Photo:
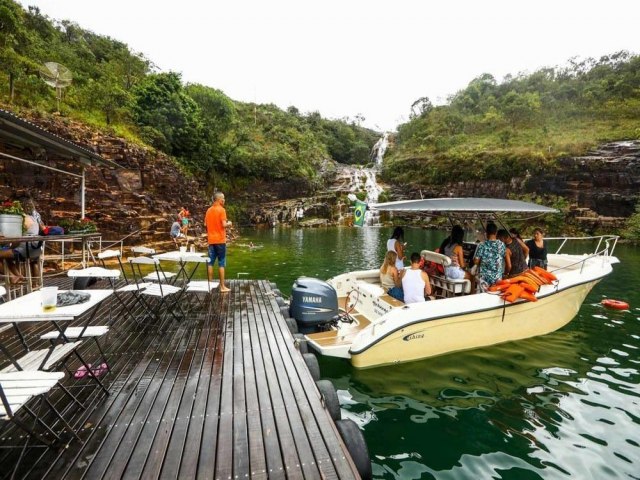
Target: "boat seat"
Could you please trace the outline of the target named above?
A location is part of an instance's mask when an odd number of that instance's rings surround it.
[[[361,292],[370,294],[373,297],[379,297],[385,294],[384,289],[378,285],[359,280],[357,283],[358,288]]]
[[[471,282],[467,279],[451,279],[442,274],[435,275],[430,275],[430,280],[433,286],[442,290],[444,296],[447,297],[463,294],[469,294],[471,291]],[[451,265],[451,260],[448,256],[428,250],[422,250],[420,254],[423,259],[440,265],[444,268]]]

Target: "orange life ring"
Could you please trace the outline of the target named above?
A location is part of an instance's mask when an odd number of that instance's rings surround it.
[[[611,309],[622,310],[628,310],[629,308],[629,304],[625,302],[619,300],[609,299],[605,299],[600,303],[604,306]]]

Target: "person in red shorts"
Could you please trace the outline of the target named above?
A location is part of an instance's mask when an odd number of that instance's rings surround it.
[[[232,222],[227,220],[226,212],[224,208],[225,202],[225,196],[221,191],[214,194],[214,200],[213,204],[207,211],[205,217],[205,226],[207,231],[208,243],[208,250],[210,261],[208,268],[209,281],[213,281],[213,269],[216,259],[218,260],[220,287],[219,285],[219,292],[228,292],[230,289],[225,285],[224,280],[226,261],[226,228],[231,226]]]

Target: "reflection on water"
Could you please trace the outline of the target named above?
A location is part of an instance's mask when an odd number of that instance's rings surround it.
[[[621,244],[616,251],[623,263],[614,267],[614,273],[593,289],[575,320],[560,331],[541,337],[394,366],[363,370],[354,370],[346,360],[321,358],[322,377],[331,379],[338,389],[344,417],[354,419],[363,429],[373,462],[375,478],[502,479],[581,479],[640,478],[640,294],[637,290],[640,251]],[[344,229],[313,230],[270,230],[246,233],[247,240],[265,246],[255,252],[229,247],[229,278],[235,278],[235,271],[249,271],[251,278],[270,278],[287,294],[294,279],[303,274],[324,278],[349,270],[379,267],[391,228]],[[437,246],[446,234],[407,228],[408,253]],[[622,299],[631,304],[631,311],[611,311],[599,305],[604,297]]]

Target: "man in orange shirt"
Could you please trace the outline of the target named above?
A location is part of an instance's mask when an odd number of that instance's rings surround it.
[[[205,217],[205,226],[207,231],[208,241],[208,250],[210,261],[208,268],[209,281],[213,281],[213,269],[216,259],[218,260],[220,287],[219,288],[220,292],[228,292],[230,289],[224,285],[224,279],[226,260],[226,227],[232,226],[232,222],[227,220],[226,213],[224,208],[225,200],[225,196],[221,191],[214,194],[214,200],[213,204],[207,211]]]

